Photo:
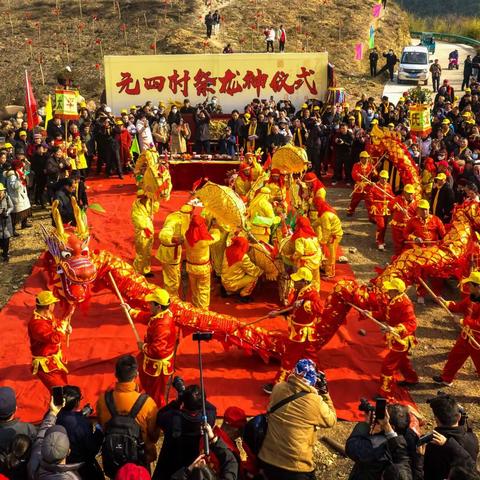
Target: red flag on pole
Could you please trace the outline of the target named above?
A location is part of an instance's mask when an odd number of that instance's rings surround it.
[[[30,130],[39,125],[40,121],[37,108],[37,103],[33,93],[33,91],[27,71],[25,71],[25,82],[26,90],[25,105],[26,115],[27,113],[28,128]]]

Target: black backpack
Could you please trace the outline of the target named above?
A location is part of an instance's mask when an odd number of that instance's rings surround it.
[[[136,419],[137,416],[148,398],[148,394],[140,394],[136,401],[127,415],[120,415],[116,410],[113,399],[113,391],[107,391],[105,394],[106,405],[112,418],[106,423],[104,442],[102,446],[102,456],[103,468],[105,472],[109,477],[113,478],[120,467],[127,463],[132,463],[141,465],[145,465],[145,452],[141,429]]]
[[[245,426],[243,435],[243,439],[250,449],[255,455],[258,455],[267,433],[268,423],[268,415],[274,412],[288,403],[298,398],[299,398],[304,396],[311,392],[301,391],[285,398],[274,405],[265,413],[252,417]]]

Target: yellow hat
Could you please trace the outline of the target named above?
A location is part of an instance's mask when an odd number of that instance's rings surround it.
[[[13,148],[13,145],[12,144],[7,142],[4,146],[6,149]]]
[[[18,135],[21,136],[27,136],[27,132],[25,131],[20,131]]]
[[[301,267],[294,273],[290,276],[291,280],[295,281],[299,281],[304,280],[310,283],[313,279],[312,271],[305,267]]]
[[[467,111],[463,112],[461,115],[462,117],[466,117],[470,118],[471,114],[471,112]]]
[[[128,110],[126,109],[122,109],[120,113],[123,115],[124,114],[128,114]]]
[[[54,296],[52,292],[47,290],[48,291],[43,291],[36,295],[36,304],[39,306],[47,306],[60,301],[59,299]]]
[[[441,172],[439,173],[435,176],[435,180],[440,180],[445,181],[447,178],[445,173]]]
[[[388,127],[395,127],[394,123],[390,122],[388,125]]]
[[[360,158],[369,158],[370,156],[368,152],[366,151],[362,151],[359,155]]]
[[[379,175],[380,177],[385,179],[389,179],[389,175],[388,171],[384,170],[382,170]]]
[[[353,115],[349,115],[351,116],[348,116],[349,121],[351,119],[355,120],[355,117]]]
[[[270,194],[271,193],[271,189],[268,187],[265,186],[260,189],[260,193],[266,194]]]
[[[361,110],[361,107],[360,106],[356,106],[354,109],[354,110],[359,111]]]
[[[244,117],[248,119],[252,116],[248,113],[245,113],[244,116]]]
[[[445,125],[450,125],[450,123],[451,123],[449,119],[445,118],[444,120],[443,118],[442,124]]]
[[[471,119],[469,120],[467,120],[466,123],[469,124],[474,125],[476,124],[475,120]]]
[[[376,125],[380,122],[377,121],[379,120],[375,118],[369,123],[372,125]]]
[[[424,199],[422,199],[418,202],[417,207],[417,208],[429,210],[430,209],[430,205],[428,201]]]
[[[321,108],[317,105],[318,106],[314,106],[313,110],[315,111],[319,111],[320,109]]]
[[[137,108],[137,106],[135,105],[131,105],[130,108],[130,110],[136,110]]]
[[[302,104],[301,108],[304,109],[308,108],[308,106],[305,102],[304,104]]]
[[[143,196],[145,195],[145,191],[143,189],[139,189],[138,191],[137,189],[136,196],[139,197]]]
[[[165,107],[165,104],[164,103],[160,101],[158,104],[158,107]]]
[[[469,87],[465,88],[465,93],[471,93],[471,88],[467,88]]]
[[[403,280],[399,279],[401,278],[394,277],[389,281],[385,281],[382,286],[384,290],[388,291],[391,290],[396,290],[402,293],[406,290],[406,286]]]
[[[4,185],[2,184],[4,183],[0,183],[0,191],[5,191],[6,190]]]
[[[404,102],[405,100],[405,99],[403,96],[399,98],[399,102]]]
[[[154,302],[160,305],[164,306],[168,306],[170,303],[170,297],[167,291],[161,288],[156,288],[153,292],[147,295],[146,294],[145,300],[150,302]]]
[[[461,284],[468,283],[473,283],[479,285],[480,285],[480,271],[472,271],[469,276],[461,281]]]
[[[403,191],[406,193],[411,194],[415,193],[415,189],[413,185],[411,184],[406,184],[404,187]]]
[[[194,209],[195,208],[191,205],[189,204],[185,204],[180,208],[180,212],[183,213],[191,213]]]
[[[124,122],[121,120],[116,120],[115,124],[116,123],[118,125],[124,125]]]
[[[81,101],[83,102],[80,102],[80,108],[87,108],[87,105],[85,101]]]

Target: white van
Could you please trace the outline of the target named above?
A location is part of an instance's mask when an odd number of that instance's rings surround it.
[[[399,65],[397,80],[399,84],[408,81],[414,82],[423,81],[425,86],[428,82],[429,70],[429,55],[427,47],[418,45],[419,46],[408,46],[403,49]]]

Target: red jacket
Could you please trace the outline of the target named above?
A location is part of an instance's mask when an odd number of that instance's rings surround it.
[[[378,188],[372,184],[368,193],[368,197],[370,205],[370,214],[374,216],[386,216],[390,214],[389,205],[388,207],[390,201],[393,196],[392,186],[388,183],[381,184],[377,183]]]
[[[293,310],[293,314],[290,318],[290,334],[289,339],[295,342],[315,341],[318,337],[317,333],[315,329],[316,320],[321,316],[323,309],[321,302],[319,293],[313,286],[309,285],[301,290],[296,297],[296,301],[304,300],[301,306]]]
[[[33,356],[44,357],[53,355],[59,352],[62,340],[64,339],[65,335],[61,329],[61,321],[48,314],[44,316],[35,311],[28,325],[28,332],[30,340],[31,352]]]
[[[392,218],[390,223],[392,227],[401,228],[403,229],[406,225],[409,219],[415,215],[416,202],[411,202],[409,203],[403,195],[397,195],[395,199],[391,199],[388,207],[392,214]]]
[[[352,177],[355,182],[354,193],[367,193],[370,188],[369,184],[361,176],[368,178],[371,173],[373,169],[373,165],[369,162],[364,165],[360,162],[358,162],[353,165],[352,172]]]
[[[408,221],[404,231],[404,236],[405,240],[413,240],[418,237],[425,241],[437,241],[442,239],[445,235],[446,231],[443,223],[436,215],[429,215],[426,220],[421,219],[420,217],[416,216]]]
[[[458,302],[451,301],[447,302],[447,306],[452,313],[460,313],[464,315],[464,317],[462,321],[463,331],[462,335],[467,332],[473,336],[477,342],[480,342],[480,303],[471,301],[470,297],[466,297],[466,298]]]
[[[416,344],[415,333],[417,326],[416,317],[414,311],[414,307],[412,302],[405,293],[392,298],[385,308],[384,317],[386,324],[394,328],[396,333],[400,336],[400,340],[390,332],[386,334],[387,345],[391,349],[397,351],[408,351]]]

